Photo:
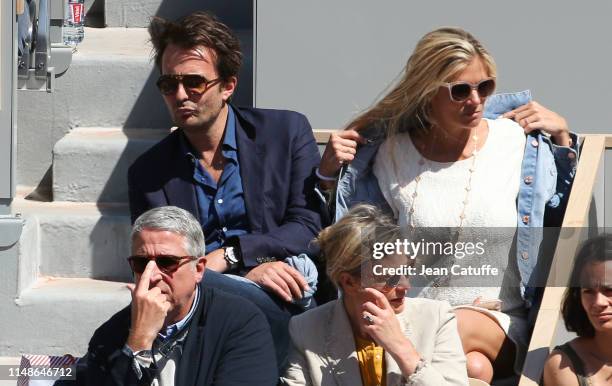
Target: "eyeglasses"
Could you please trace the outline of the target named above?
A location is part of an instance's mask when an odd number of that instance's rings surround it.
[[[450,99],[455,102],[463,102],[469,98],[473,90],[477,91],[480,98],[485,98],[489,96],[494,92],[496,84],[495,78],[487,78],[475,84],[467,82],[461,81],[449,83],[445,83],[441,86],[449,89]]]
[[[386,280],[382,290],[383,293],[390,292],[390,291],[398,286],[402,278],[402,275],[392,275]]]
[[[213,84],[221,80],[218,78],[212,80],[208,80],[203,76],[195,74],[186,74],[182,75],[172,74],[166,74],[159,77],[156,83],[161,93],[165,95],[171,95],[176,93],[178,88],[179,84],[183,84],[186,92],[192,94],[202,94]]]
[[[128,261],[133,272],[138,274],[142,274],[146,266],[150,260],[154,260],[159,270],[167,274],[170,274],[176,271],[184,263],[198,259],[198,257],[190,256],[159,255],[154,256],[134,255],[127,258]]]
[[[405,275],[400,274],[392,275],[376,275],[370,276],[364,279],[362,275],[364,273],[363,269],[368,269],[361,266],[347,272],[353,276],[359,277],[366,282],[361,284],[367,287],[374,286],[379,287],[381,284],[382,286],[379,290],[384,293],[387,293],[399,286],[402,280]],[[403,285],[409,285],[406,281]]]

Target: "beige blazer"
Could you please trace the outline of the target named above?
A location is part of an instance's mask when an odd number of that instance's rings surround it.
[[[291,319],[289,326],[291,342],[288,365],[281,379],[282,384],[290,386],[304,385],[325,386],[358,386],[362,384],[352,329],[342,301],[337,300],[311,310]],[[434,386],[457,385],[468,385],[465,357],[457,330],[456,319],[448,303],[426,299],[406,298],[404,312],[397,315],[404,333],[428,364],[418,372],[407,379],[403,377],[397,363],[385,352],[387,385],[429,385]]]

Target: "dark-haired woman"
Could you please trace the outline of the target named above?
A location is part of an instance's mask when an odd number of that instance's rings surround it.
[[[563,317],[567,330],[577,333],[578,338],[555,348],[547,360],[544,371],[544,385],[549,386],[595,386],[612,385],[612,235],[608,234],[587,241],[579,252],[568,288],[565,294],[562,307]]]

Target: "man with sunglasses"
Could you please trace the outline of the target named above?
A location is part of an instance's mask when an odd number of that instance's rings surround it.
[[[155,61],[161,73],[157,85],[172,117],[178,128],[140,157],[130,168],[128,175],[130,209],[133,220],[146,210],[157,206],[174,205],[191,212],[199,221],[206,237],[207,285],[246,296],[262,309],[270,322],[278,353],[279,362],[283,362],[288,344],[288,321],[292,314],[301,310],[293,304],[312,293],[316,278],[314,263],[304,254],[321,227],[318,201],[314,195],[315,173],[320,157],[310,124],[303,115],[288,111],[236,107],[229,102],[237,84],[237,76],[242,60],[238,39],[228,27],[207,13],[197,12],[173,22],[158,18],[152,20],[149,30],[154,48]],[[215,272],[245,276],[248,281],[230,279]],[[308,282],[304,276],[310,273]]]
[[[132,303],[96,330],[90,342],[87,356],[77,366],[77,383],[89,385],[142,385],[161,384],[234,385],[239,384],[262,385],[276,385],[277,373],[274,349],[269,328],[261,311],[247,300],[201,284],[205,272],[204,237],[199,223],[188,211],[175,207],[161,207],[147,211],[136,220],[132,232],[132,255],[127,259],[134,273],[135,283],[128,286],[132,294]]]

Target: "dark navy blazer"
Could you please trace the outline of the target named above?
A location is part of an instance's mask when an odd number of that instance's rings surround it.
[[[319,211],[319,201],[315,196],[316,177],[314,171],[320,161],[320,156],[310,124],[304,115],[289,111],[233,107],[236,114],[236,131],[240,169],[250,233],[238,237],[245,267],[253,267],[271,257],[280,259],[308,251],[310,242],[318,233],[321,228],[321,219]],[[128,171],[129,198],[132,222],[141,214],[151,208],[170,205],[181,207],[199,218],[197,201],[193,178],[193,167],[185,155],[179,152],[179,128],[137,159]]]
[[[200,285],[201,297],[190,324],[180,360],[175,373],[175,386],[196,385],[237,386],[241,385],[272,386],[277,385],[278,377],[275,353],[271,333],[264,316],[256,306],[241,297],[229,294],[219,290]],[[127,339],[131,322],[131,310],[129,305],[116,314],[96,330],[89,344],[87,356],[81,360],[77,366],[77,380],[72,383],[59,383],[55,385],[85,385],[89,386],[132,385],[150,385],[157,372],[156,366],[143,369],[143,376],[139,381],[132,366],[132,359],[122,351]]]

